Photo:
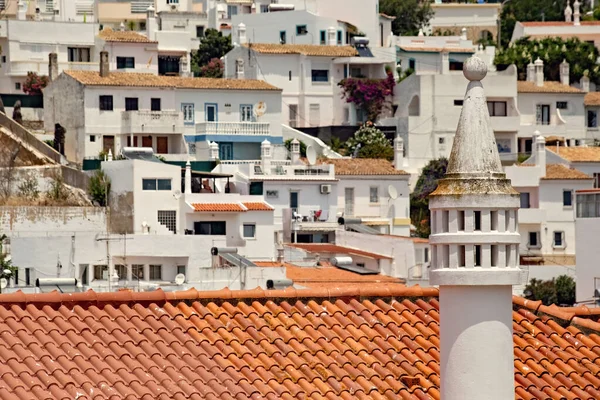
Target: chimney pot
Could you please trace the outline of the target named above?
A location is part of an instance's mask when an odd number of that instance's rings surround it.
[[[50,53],[49,56],[49,79],[51,82],[55,80],[58,76],[58,60],[57,53]]]
[[[107,51],[101,51],[100,54],[100,68],[99,73],[101,77],[107,77],[109,74],[109,56]]]

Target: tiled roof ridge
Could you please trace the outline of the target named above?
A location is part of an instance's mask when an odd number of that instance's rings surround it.
[[[183,291],[166,292],[161,289],[149,292],[136,292],[125,290],[114,292],[96,292],[91,289],[85,292],[71,293],[61,293],[55,290],[49,293],[40,293],[30,294],[19,291],[0,295],[0,305],[5,307],[17,305],[23,307],[30,305],[38,307],[49,306],[71,306],[80,305],[97,306],[134,303],[151,304],[163,304],[173,302],[189,301],[248,300],[301,299],[364,298],[375,297],[379,298],[396,297],[408,298],[425,297],[436,297],[440,294],[438,288],[429,288],[416,285],[409,287],[401,286],[397,287],[339,288],[329,288],[297,289],[292,287],[281,290],[266,290],[258,287],[250,290],[231,290],[227,288],[214,291],[199,291],[193,288]]]
[[[597,313],[596,311],[585,306],[571,307],[560,307],[554,304],[549,306],[544,305],[542,301],[529,300],[518,296],[513,296],[513,304],[524,308],[528,309],[536,315],[546,315],[550,317],[564,321],[565,325],[574,325],[585,330],[590,330],[600,332],[600,323],[588,318],[583,318],[583,316],[592,316],[596,315],[600,316],[600,308]]]

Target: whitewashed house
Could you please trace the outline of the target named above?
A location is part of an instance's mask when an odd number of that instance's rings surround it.
[[[600,307],[600,271],[598,260],[600,257],[600,248],[598,245],[598,237],[600,237],[600,189],[592,190],[579,190],[576,194],[576,219],[575,223],[576,231],[577,254],[576,265],[576,299],[577,303],[584,304],[589,307]]]
[[[599,120],[600,114],[600,92],[587,92],[584,99],[586,122],[586,136],[589,141],[596,140],[600,140]]]
[[[158,48],[158,42],[153,40],[137,32],[118,29],[104,28],[96,37],[95,45],[93,55],[93,60],[96,65],[99,65],[100,51],[107,51],[109,55],[109,66],[110,70],[122,72],[138,72],[151,73],[157,75],[159,73],[157,56]]]
[[[459,35],[464,27],[467,38],[477,44],[481,40],[490,40],[497,41],[497,31],[499,15],[501,12],[501,3],[483,3],[435,2],[430,5],[434,13],[426,29],[428,34],[446,35],[450,33],[454,35]]]
[[[591,147],[579,146],[575,147],[557,146],[547,146],[547,157],[550,162],[568,163],[573,167],[593,178],[593,182],[594,188],[600,188],[600,147]]]
[[[579,170],[572,164],[552,155],[545,145],[545,138],[536,133],[534,137],[535,143],[532,156],[526,163],[505,168],[506,174],[514,188],[520,193],[521,199],[519,214],[519,228],[521,236],[520,251],[522,262],[526,264],[556,265],[571,266],[575,265],[576,244],[575,237],[575,192],[579,190],[590,189],[594,186],[591,176]]]
[[[281,129],[281,91],[273,86],[261,81],[174,77],[122,72],[110,72],[107,52],[101,52],[100,72],[82,71],[68,71],[62,74],[45,89],[45,129],[52,133],[57,122],[67,130],[65,148],[67,159],[80,164],[84,158],[96,157],[102,151],[118,155],[124,147],[152,147],[155,153],[171,158],[187,160],[188,154],[193,158],[209,159],[209,142],[215,142],[218,147],[218,158],[225,160],[255,158],[260,154],[260,143],[267,138],[275,143],[282,144]]]

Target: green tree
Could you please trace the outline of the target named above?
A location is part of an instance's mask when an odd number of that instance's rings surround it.
[[[574,279],[566,275],[561,275],[559,277],[544,281],[536,279],[531,279],[524,291],[525,297],[530,300],[540,300],[545,305],[557,304],[563,306],[572,306],[575,302],[575,295],[576,285]]]
[[[300,156],[302,157],[306,157],[306,151],[307,147],[305,143],[303,141],[299,141],[300,147]],[[293,139],[289,139],[284,142],[284,145],[289,152],[291,152],[291,146]]]
[[[105,207],[107,204],[109,193],[110,195],[111,183],[110,179],[102,170],[97,170],[95,174],[90,178],[90,181],[88,191],[93,201],[99,204],[100,206]]]
[[[394,154],[393,147],[388,144],[374,143],[376,144],[370,144],[360,148],[357,155],[358,158],[379,159],[386,159],[390,161],[394,160]]]
[[[429,195],[437,188],[438,180],[444,177],[448,165],[448,161],[445,157],[440,159],[432,160],[424,167],[420,175],[413,191],[410,196],[410,210],[412,223],[416,228],[417,236],[425,238],[429,237],[430,233],[430,222],[429,199]]]
[[[540,40],[528,40],[528,38],[521,38],[510,47],[497,53],[494,63],[498,65],[515,64],[518,70],[520,80],[526,79],[527,65],[539,57],[544,63],[545,80],[560,81],[560,65],[565,59],[570,65],[570,82],[578,82],[586,72],[591,81],[596,83],[600,83],[600,70],[596,62],[599,54],[598,50],[594,45],[575,38],[564,40],[560,38],[547,38]]]
[[[206,29],[205,36],[201,41],[198,50],[192,52],[192,70],[197,77],[201,68],[209,64],[215,58],[219,59],[229,52],[233,48],[230,36],[223,36],[222,32],[215,29]]]
[[[392,23],[392,29],[394,34],[400,36],[416,36],[421,28],[428,26],[430,20],[434,13],[430,5],[430,1],[408,0],[380,0],[380,11],[385,14],[397,17]]]

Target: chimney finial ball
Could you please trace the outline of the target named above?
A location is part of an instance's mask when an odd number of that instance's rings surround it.
[[[463,66],[463,73],[465,77],[470,81],[480,81],[484,79],[487,74],[487,66],[483,60],[476,56],[473,56],[466,60]]]

